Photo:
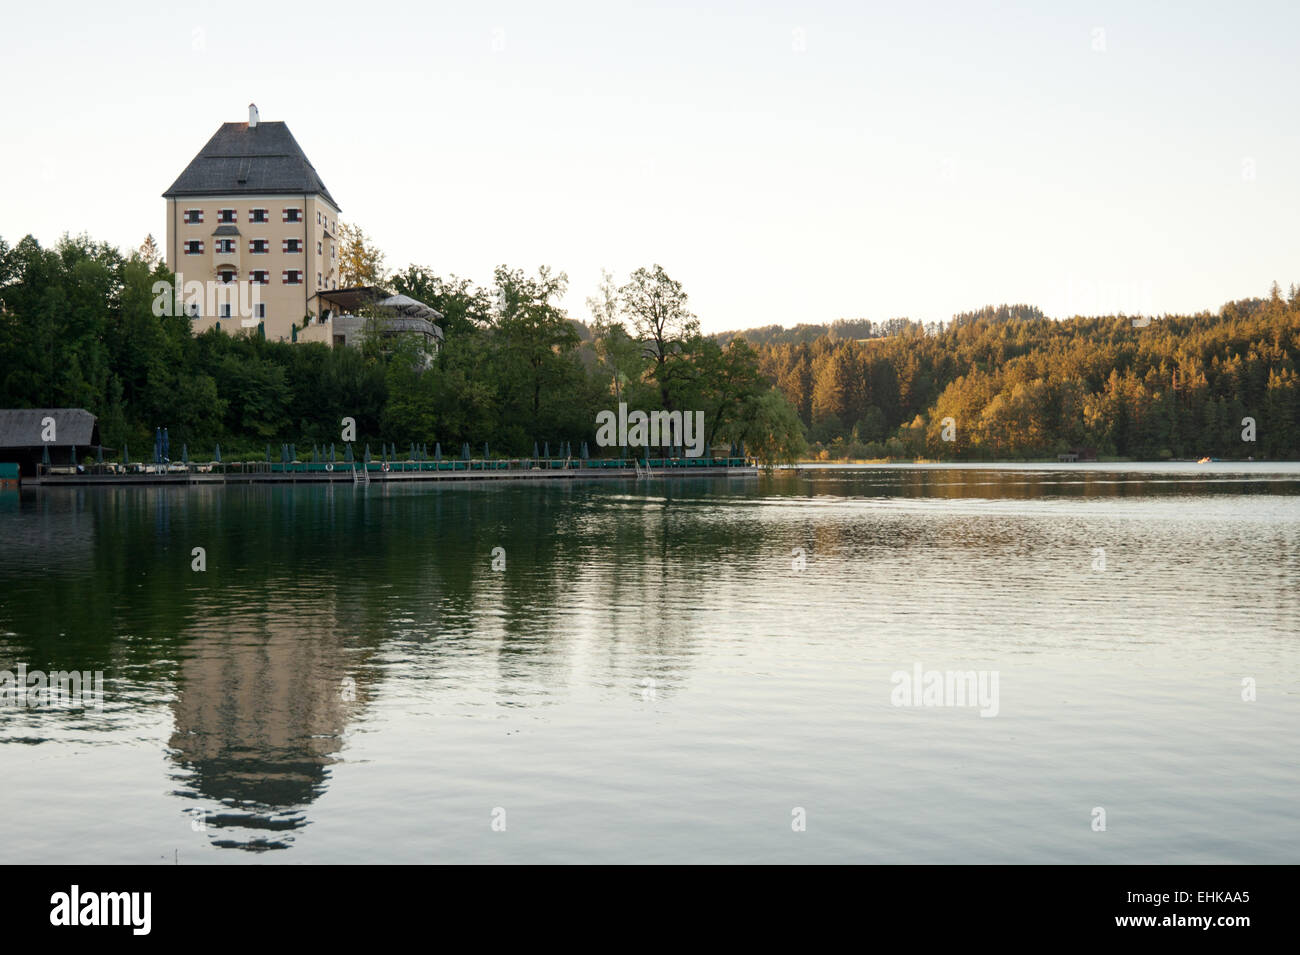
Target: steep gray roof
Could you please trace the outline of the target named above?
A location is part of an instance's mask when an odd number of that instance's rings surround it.
[[[94,415],[83,409],[0,409],[0,448],[26,448],[42,446],[42,418],[51,417],[55,420],[55,441],[49,443],[54,447],[64,447],[72,445],[87,446],[91,444],[96,419]]]
[[[320,194],[338,209],[338,206],[284,122],[260,122],[251,129],[248,123],[224,123],[165,193],[163,197],[245,195],[295,193]]]

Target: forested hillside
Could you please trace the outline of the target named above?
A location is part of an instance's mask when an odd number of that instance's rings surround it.
[[[1208,455],[1238,458],[1300,456],[1300,391],[1295,360],[1300,349],[1300,299],[1294,286],[1285,297],[1276,284],[1268,298],[1232,302],[1216,313],[1156,318],[1142,328],[1126,317],[1076,318],[1055,322],[1029,306],[990,308],[957,316],[941,328],[908,323],[882,338],[850,339],[827,333],[810,342],[759,345],[759,366],[795,407],[817,454],[832,457],[1038,457],[1078,448],[1094,449],[1100,455],[1154,459]],[[1243,417],[1256,420],[1256,442],[1242,441]],[[953,418],[955,441],[942,441],[943,419]]]

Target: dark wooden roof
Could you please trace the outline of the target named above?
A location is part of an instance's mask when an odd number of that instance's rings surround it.
[[[95,416],[84,409],[0,409],[0,448],[29,448],[48,443],[54,447],[89,446],[94,442]],[[42,419],[52,417],[55,423],[55,440],[49,443],[42,440]]]
[[[337,209],[337,204],[285,123],[261,122],[251,129],[248,123],[224,123],[163,195],[167,198],[190,196],[213,196],[304,193],[321,195]]]

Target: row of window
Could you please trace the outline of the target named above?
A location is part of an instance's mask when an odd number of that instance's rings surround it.
[[[303,211],[301,207],[282,208],[282,221],[288,223],[298,223],[303,221]],[[266,208],[249,209],[248,218],[249,223],[266,223],[270,221],[270,210]],[[218,222],[222,224],[233,224],[238,222],[237,210],[230,208],[217,210]],[[200,209],[184,209],[184,223],[189,224],[202,224],[204,220],[204,211]],[[336,224],[318,210],[317,215],[318,225],[322,225],[333,232]]]
[[[218,318],[232,318],[232,304],[218,304]],[[253,306],[253,317],[257,319],[265,319],[266,315],[266,307],[265,303],[260,303]],[[190,315],[194,318],[201,318],[201,311],[197,303],[191,305]]]
[[[236,240],[227,238],[216,239],[215,246],[216,252],[222,254],[233,254],[236,250]],[[303,249],[303,240],[296,238],[282,239],[282,253],[301,253]],[[249,239],[249,253],[264,254],[270,251],[269,239]],[[204,240],[188,240],[183,243],[185,255],[195,255],[203,253],[205,246]],[[322,242],[317,241],[317,255],[323,254]],[[336,249],[331,245],[331,259],[336,258]]]
[[[266,223],[270,221],[270,210],[266,208],[256,208],[249,211],[247,220],[251,223]],[[203,224],[205,212],[201,209],[186,209],[184,213],[184,223],[189,224]],[[222,224],[235,224],[238,220],[238,215],[236,209],[218,209],[218,222]],[[302,222],[302,209],[298,207],[282,209],[282,222]]]
[[[302,285],[304,280],[302,270],[287,269],[282,271],[282,284],[289,285]],[[270,272],[266,270],[249,270],[249,281],[254,284],[265,285],[270,283]],[[234,270],[220,269],[217,276],[223,284],[230,284],[236,281],[238,275]],[[324,287],[323,277],[322,273],[317,272],[317,287]],[[333,287],[337,289],[337,280],[333,280]]]

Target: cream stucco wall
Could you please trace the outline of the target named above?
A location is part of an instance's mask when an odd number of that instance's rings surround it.
[[[264,327],[267,340],[292,340],[295,324],[301,330],[306,314],[318,320],[322,309],[316,293],[338,287],[338,210],[320,195],[227,196],[167,198],[166,264],[188,286],[193,282],[203,283],[205,294],[199,302],[201,317],[191,323],[196,335],[217,323],[224,330],[237,331],[242,327],[257,328],[257,315],[241,315],[240,304],[254,300],[247,285],[254,270],[266,271],[267,283],[257,286],[258,300],[264,308]],[[234,210],[237,236],[224,237],[213,235],[223,223],[219,214],[224,209]],[[244,287],[220,289],[220,276],[230,270]],[[210,314],[214,300],[219,306],[228,295],[232,315]],[[302,209],[301,222],[283,222],[286,208]],[[301,271],[302,284],[287,284],[284,279],[285,270]],[[249,220],[252,209],[267,209],[266,223],[255,223]],[[234,238],[232,252],[218,252],[218,239]],[[186,210],[201,210],[202,223],[186,223]],[[284,252],[284,240],[297,239],[301,243],[299,252]],[[266,240],[267,252],[250,252],[251,240]],[[187,252],[187,242],[203,242],[201,253]],[[185,296],[187,306],[192,306],[195,294]],[[215,284],[210,295],[207,283]]]

